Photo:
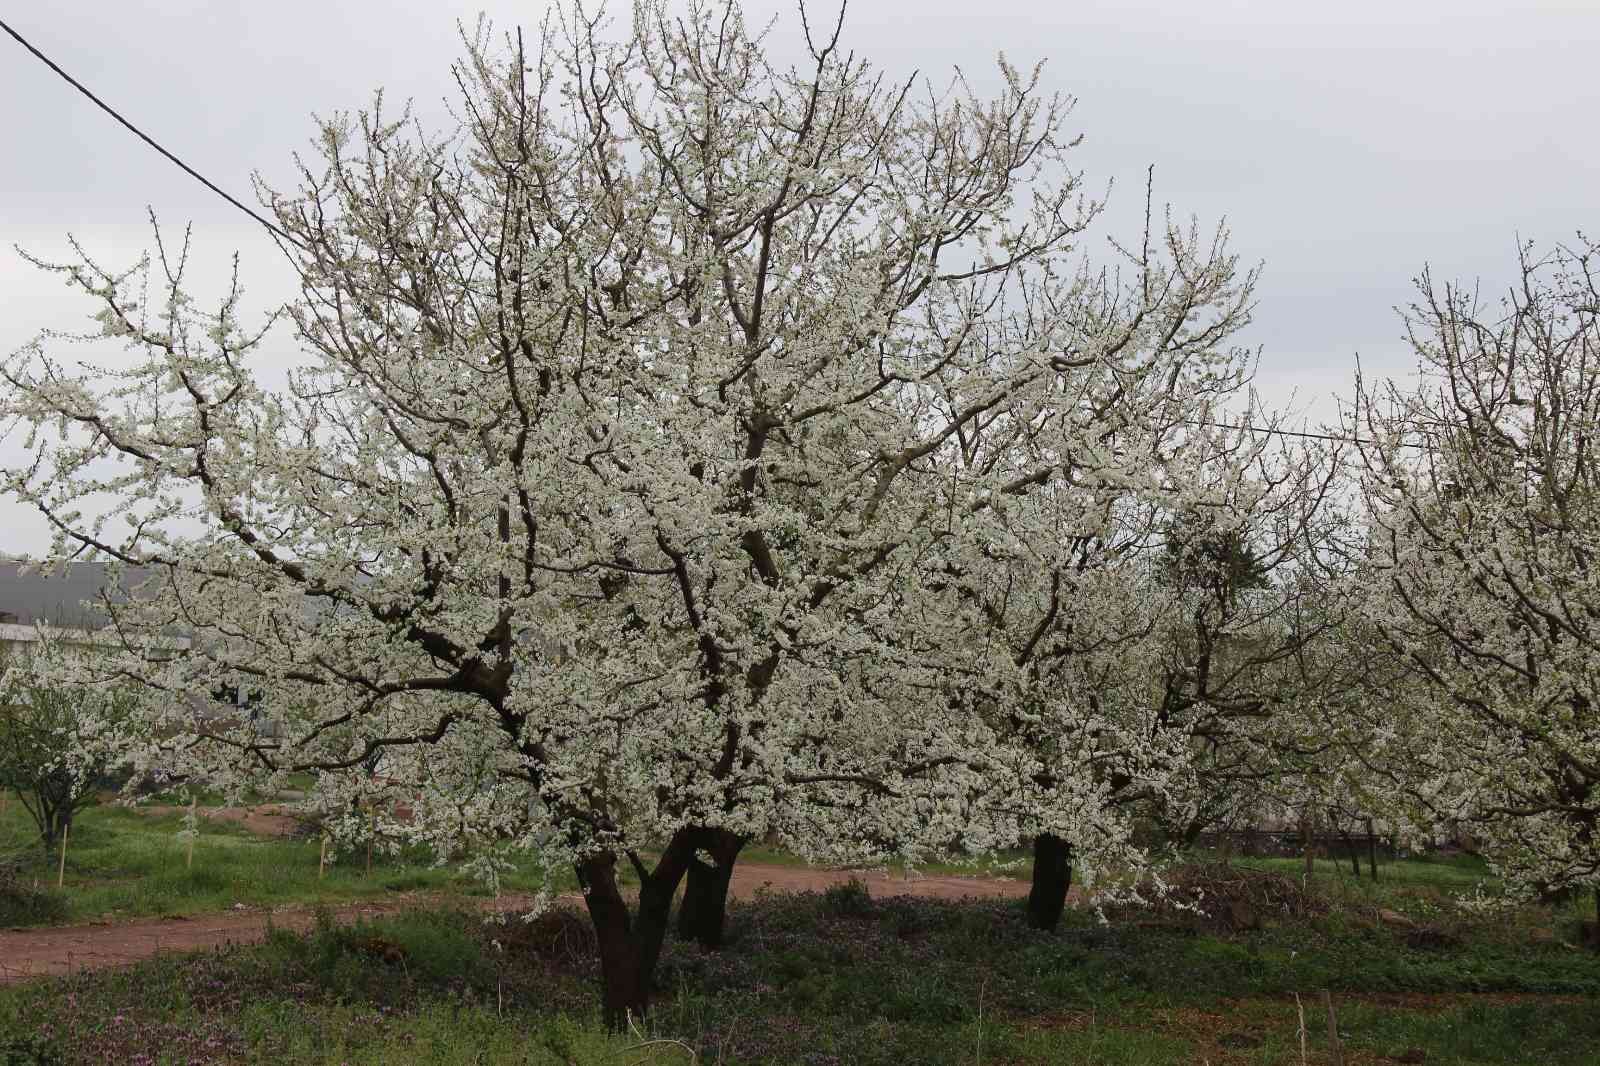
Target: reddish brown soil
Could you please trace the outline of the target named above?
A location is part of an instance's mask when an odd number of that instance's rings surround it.
[[[251,808],[229,807],[200,807],[195,811],[200,819],[235,823],[259,835],[274,836],[292,836],[300,824],[300,820],[287,812],[282,804],[265,804]],[[181,815],[188,809],[180,806],[157,805],[144,805],[131,808],[139,813],[149,815]]]
[[[161,953],[193,951],[262,940],[269,922],[279,928],[302,930],[309,928],[315,918],[312,907],[296,906],[270,909],[253,908],[213,914],[112,923],[101,922],[61,927],[0,931],[0,984],[38,976],[56,976],[83,969],[97,969],[130,964]],[[346,922],[401,910],[416,898],[377,903],[348,905],[333,909],[338,919]],[[517,901],[503,898],[501,902],[513,906]]]
[[[155,919],[23,930],[0,930],[0,983],[128,964],[162,953],[192,951],[263,939],[268,925],[302,931],[315,920],[312,907],[289,906],[272,909],[253,908],[184,918]],[[749,899],[764,891],[787,892],[816,891],[855,877],[865,882],[872,896],[909,895],[949,899],[969,897],[1015,897],[1027,894],[1027,883],[1018,880],[947,876],[896,875],[878,871],[851,871],[743,863],[736,866],[730,890],[736,899]],[[334,909],[335,916],[343,922],[394,912],[419,903],[437,902],[440,897],[406,896],[380,902],[346,905]],[[487,910],[515,910],[530,906],[532,897],[506,896],[494,901],[473,901]],[[564,896],[567,905],[581,904],[581,896]]]

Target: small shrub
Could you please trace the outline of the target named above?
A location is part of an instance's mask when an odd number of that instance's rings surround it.
[[[0,927],[56,924],[65,920],[67,911],[66,902],[59,894],[26,882],[16,866],[0,862]],[[8,1062],[0,1057],[0,1066]]]
[[[822,894],[822,906],[824,913],[835,917],[862,918],[873,916],[875,907],[866,883],[853,875],[848,881],[827,887]]]
[[[55,1041],[35,1036],[0,1038],[0,1066],[59,1066],[65,1061]]]
[[[1145,920],[1154,917],[1179,920],[1215,931],[1241,932],[1256,929],[1267,919],[1305,919],[1325,914],[1329,909],[1328,901],[1315,891],[1308,891],[1298,878],[1280,873],[1256,870],[1222,863],[1197,863],[1175,867],[1164,876],[1171,890],[1165,899],[1158,899],[1152,908],[1112,907],[1107,912],[1120,919]]]
[[[598,955],[598,946],[593,926],[586,916],[572,907],[552,907],[529,923],[512,919],[491,935],[505,953],[523,953],[568,971],[586,969]]]

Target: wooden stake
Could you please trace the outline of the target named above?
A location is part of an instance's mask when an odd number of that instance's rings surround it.
[[[1323,990],[1321,994],[1327,1017],[1328,1038],[1331,1058],[1334,1066],[1344,1066],[1344,1058],[1342,1046],[1338,1032],[1336,1016],[1331,994],[1328,990]]]
[[[62,829],[61,846],[58,870],[58,889],[64,888],[64,868],[70,824],[70,820],[63,824]]]
[[[321,837],[321,842],[319,854],[319,881],[323,879],[325,871],[327,852],[327,835],[325,831]]]
[[[1368,848],[1369,867],[1371,878],[1375,883],[1378,878],[1377,853],[1373,818],[1366,818],[1366,825]]]
[[[192,870],[192,864],[195,838],[198,831],[198,823],[195,816],[196,810],[195,799],[191,798],[191,803],[189,832],[187,837],[186,860],[186,870]]]
[[[1307,1033],[1304,1008],[1297,992],[1294,993],[1299,1023],[1297,1033],[1299,1041],[1301,1062],[1303,1066],[1307,1063]]]

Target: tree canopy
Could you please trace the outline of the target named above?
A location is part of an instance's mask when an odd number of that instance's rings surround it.
[[[470,841],[485,872],[513,852],[576,869],[600,941],[609,1019],[643,1011],[675,889],[690,880],[683,929],[714,944],[730,867],[746,841],[775,835],[806,857],[993,852],[1032,839],[1055,882],[1037,886],[1036,924],[1054,925],[1071,867],[1144,866],[1136,823],[1155,818],[1190,834],[1242,799],[1351,791],[1343,756],[1411,774],[1403,793],[1492,826],[1503,863],[1549,883],[1599,879],[1591,586],[1594,293],[1589,247],[1533,262],[1503,321],[1485,322],[1458,290],[1425,287],[1412,338],[1432,378],[1418,394],[1363,392],[1347,435],[1360,447],[1366,548],[1350,551],[1343,452],[1293,443],[1250,391],[1253,360],[1232,341],[1249,317],[1255,280],[1216,231],[1147,208],[1142,232],[1086,254],[1100,208],[1071,167],[1070,102],[1001,58],[996,91],[892,79],[840,45],[842,28],[800,19],[805,69],[777,67],[737,6],[639,1],[617,25],[565,7],[530,41],[481,26],[465,34],[456,128],[432,131],[384,104],[322,120],[293,190],[261,189],[301,284],[298,299],[251,325],[237,280],[215,309],[189,296],[186,243],[118,272],[85,255],[49,268],[96,303],[100,333],[126,350],[108,370],[69,364],[50,334],[3,362],[5,414],[28,428],[32,461],[4,473],[4,488],[48,517],[60,558],[88,555],[151,575],[132,598],[106,606],[121,650],[82,669],[139,684],[132,762],[238,789],[310,770],[330,815],[376,794],[404,795],[411,817],[392,831],[449,853]],[[1410,696],[1402,726],[1352,727],[1383,716],[1344,652],[1357,646]],[[263,340],[281,325],[305,357],[281,389],[264,384]],[[219,689],[260,695],[253,714],[220,713],[189,697]],[[635,909],[621,895],[621,863],[641,881]]]

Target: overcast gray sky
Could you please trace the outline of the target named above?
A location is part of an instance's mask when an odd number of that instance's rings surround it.
[[[1238,254],[1266,264],[1255,323],[1244,340],[1262,349],[1259,385],[1271,401],[1294,396],[1312,419],[1332,416],[1332,395],[1348,389],[1358,352],[1369,371],[1403,374],[1411,365],[1394,311],[1420,267],[1497,286],[1507,281],[1517,235],[1548,244],[1595,225],[1600,136],[1596,136],[1600,0],[1119,0],[855,0],[846,19],[846,43],[896,77],[920,70],[942,82],[953,65],[986,76],[998,51],[1023,66],[1044,58],[1046,84],[1078,98],[1071,124],[1085,135],[1076,160],[1092,189],[1116,182],[1103,233],[1132,233],[1146,166],[1155,165],[1157,199],[1208,224],[1227,217]],[[290,157],[312,134],[311,114],[363,107],[377,86],[442,123],[458,45],[454,25],[484,10],[499,26],[538,24],[544,4],[442,0],[87,0],[73,5],[5,4],[3,17],[71,73],[219,185],[248,201],[253,170],[281,189],[292,186]],[[247,285],[263,306],[289,293],[285,266],[263,232],[102,114],[8,38],[0,41],[0,352],[11,352],[42,327],[78,327],[89,307],[19,260],[10,245],[60,258],[70,231],[108,265],[130,264],[148,244],[147,205],[168,225],[192,222],[198,263],[222,267],[237,249]],[[0,500],[0,552],[43,552],[48,540],[36,517]],[[745,7],[751,23],[778,16],[770,47],[780,58],[800,56],[793,3],[752,0]],[[836,11],[828,0],[813,0],[812,11]]]

